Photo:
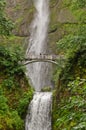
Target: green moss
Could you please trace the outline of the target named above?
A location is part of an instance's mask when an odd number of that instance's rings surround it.
[[[41,89],[43,90],[40,91],[45,92],[50,92],[51,90],[52,89],[48,86]]]
[[[50,5],[52,5],[56,3],[56,0],[50,0]]]
[[[18,4],[14,7],[14,11],[17,11],[21,9],[21,5],[19,4]]]
[[[14,36],[16,35],[12,35],[9,37],[1,37],[0,40],[0,45],[3,45],[1,44],[6,45],[8,44],[9,46],[13,46],[25,44],[23,42],[25,38],[24,37]]]
[[[49,33],[53,33],[57,30],[58,26],[58,24],[55,24],[51,26],[49,32]]]

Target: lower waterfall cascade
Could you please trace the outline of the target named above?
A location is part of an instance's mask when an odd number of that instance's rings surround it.
[[[25,130],[51,130],[51,117],[52,101],[52,93],[50,92],[36,92],[34,95],[33,99],[30,104],[28,109],[29,113],[27,115],[26,119]]]
[[[41,62],[43,63],[33,63],[30,65],[28,65],[26,66],[27,70],[27,74],[26,72],[27,77],[29,77],[33,86],[35,90],[36,91],[30,104],[28,108],[28,110],[26,118],[25,126],[25,130],[51,130],[51,118],[52,100],[52,92],[40,92],[43,87],[48,86],[52,87],[51,82],[51,76],[52,64],[50,63],[45,63]],[[35,17],[31,25],[31,34],[28,46],[26,52],[26,54],[27,58],[30,53],[30,55],[32,54],[36,55],[45,54],[47,53],[47,36],[48,32],[49,14],[49,0],[33,0],[34,5],[36,9]]]

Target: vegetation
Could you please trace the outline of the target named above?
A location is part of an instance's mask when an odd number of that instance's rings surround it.
[[[85,130],[86,126],[86,101],[85,103],[86,97],[86,79],[80,79],[78,76],[76,79],[70,82],[69,83],[66,87],[62,93],[61,91],[60,100],[58,103],[59,104],[53,107],[55,107],[54,110],[54,114],[53,119],[55,120],[54,124],[54,128],[52,129],[58,130],[56,129],[61,130],[62,128],[62,130],[66,129],[71,130]]]
[[[3,130],[3,129],[5,130],[9,129],[10,130],[23,130],[24,128],[24,121],[28,106],[29,103],[32,98],[33,92],[33,91],[29,85],[24,73],[24,69],[19,62],[20,61],[22,60],[22,55],[23,57],[20,47],[16,48],[18,47],[13,48],[15,47],[0,46],[0,123],[0,129]]]
[[[43,92],[50,92],[51,90],[50,86],[46,86],[40,90]]]
[[[55,12],[57,12],[56,7],[57,9],[56,3],[60,4],[56,0],[52,0],[50,1],[51,5],[50,7],[53,11],[51,17],[53,25],[52,24],[49,31],[50,35],[51,35],[59,29],[60,32],[59,26],[65,30],[62,36],[61,37],[59,33],[59,38],[60,40],[56,42],[57,48],[57,53],[61,55],[64,55],[65,59],[65,61],[59,62],[60,66],[57,67],[55,73],[54,77],[56,88],[53,92],[53,114],[52,112],[53,119],[52,117],[53,130],[85,130],[86,128],[86,73],[86,10],[86,0],[64,0],[62,1],[63,5],[63,8],[65,8],[69,9],[75,18],[76,20],[72,23],[67,23],[63,24],[59,23],[56,23],[57,16]],[[11,35],[14,24],[7,16],[5,12],[6,1],[4,0],[0,0],[0,130],[24,130],[24,121],[26,114],[28,106],[31,100],[33,95],[33,91],[28,83],[27,79],[25,75],[25,70],[24,66],[21,65],[21,62],[24,57],[24,53],[19,42],[22,40],[23,42],[23,37],[22,39],[19,37]],[[19,32],[21,27],[24,24],[26,15],[22,16],[23,15],[16,20],[17,26],[16,31]],[[31,21],[32,17],[32,12],[34,11],[34,7],[29,10],[30,19],[25,21],[29,22],[27,24]],[[46,88],[42,89],[43,92],[50,91],[51,91],[49,87],[45,87]],[[18,5],[13,9],[17,10],[20,10],[20,5]],[[53,39],[57,37],[58,33],[54,33],[56,34]],[[28,9],[24,9],[27,13],[28,15]],[[6,39],[4,43],[2,39]],[[53,44],[52,46],[51,50],[53,48]],[[60,62],[61,64],[62,62],[62,68],[61,66]],[[8,44],[6,42],[7,40]],[[14,43],[11,42],[14,41]],[[60,11],[60,6],[59,9]]]
[[[24,55],[23,51],[19,44],[18,43],[16,44],[11,43],[7,44],[3,44],[2,40],[0,38],[0,130],[24,130],[24,120],[26,115],[27,109],[31,99],[32,99],[33,91],[31,88],[31,86],[29,85],[25,75],[25,68],[22,66],[21,61],[23,59]],[[12,29],[13,29],[13,25],[12,21],[8,19],[4,11],[6,3],[5,0],[0,0],[0,37],[4,36],[6,40],[7,39],[10,37]]]
[[[69,26],[71,28],[68,35],[67,33],[62,39],[57,42],[57,50],[59,54],[65,55],[66,60],[65,60],[63,68],[57,68],[55,75],[56,89],[53,95],[54,95],[53,98],[53,130],[85,130],[86,128],[86,101],[85,103],[86,97],[86,27],[85,23],[86,19],[86,12],[84,12],[85,6],[86,6],[86,2],[81,0],[75,0],[77,1],[71,0],[64,0],[64,5],[71,10],[73,14],[77,16],[77,20],[80,20],[76,23],[78,24],[66,26],[66,29],[69,29]],[[72,31],[72,28],[74,25],[75,29],[74,31]],[[57,84],[57,80],[58,78],[58,82]]]

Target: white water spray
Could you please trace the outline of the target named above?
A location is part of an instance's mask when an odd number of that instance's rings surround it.
[[[25,130],[51,130],[51,111],[52,105],[51,107],[52,101],[52,93],[47,93],[49,92],[43,93],[40,92],[40,93],[37,92],[34,96],[32,101],[31,102],[29,107],[30,113],[28,113],[27,117],[25,118],[27,118],[26,122],[26,126]]]
[[[49,0],[34,0],[34,4],[36,9],[36,13],[34,17],[34,19],[31,25],[31,35],[28,47],[26,53],[27,58],[28,56],[29,55],[37,55],[46,54],[47,52],[47,35],[49,20]],[[50,73],[51,71],[50,70],[52,65],[49,63],[45,63],[41,62],[43,63],[32,63],[32,64],[27,66],[27,75],[31,80],[31,82],[36,91],[40,91],[44,86],[51,86],[51,80],[50,82],[51,78]]]

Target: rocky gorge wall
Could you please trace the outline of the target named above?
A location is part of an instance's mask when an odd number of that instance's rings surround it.
[[[50,19],[49,34],[49,41],[51,50],[55,53],[57,53],[56,50],[56,42],[60,39],[67,33],[68,33],[68,30],[67,30],[65,25],[70,24],[76,23],[74,22],[76,21],[75,18],[71,12],[68,8],[64,7],[63,2],[63,0],[51,0],[50,3],[50,13],[51,11],[50,15]]]
[[[32,1],[30,0],[8,0],[7,2],[7,6],[6,10],[7,14],[8,14],[15,24],[15,30],[13,31],[14,35],[22,37],[26,37],[29,36],[29,26],[31,22],[33,14],[33,11],[34,9],[32,5]]]
[[[28,43],[28,39],[30,34],[30,24],[32,20],[35,9],[34,9],[32,0],[8,0],[7,2],[7,6],[6,11],[8,16],[12,19],[15,24],[15,29],[13,30],[14,38],[11,39],[11,43],[13,41],[14,43],[18,42],[17,43],[21,42],[19,43]],[[56,50],[56,41],[57,41],[65,35],[65,33],[68,33],[68,31],[67,31],[65,26],[63,26],[69,23],[75,23],[75,18],[72,14],[69,9],[65,8],[63,5],[63,1],[61,0],[50,0],[50,22],[48,34],[49,34],[48,40],[49,52],[52,53],[57,53]]]

